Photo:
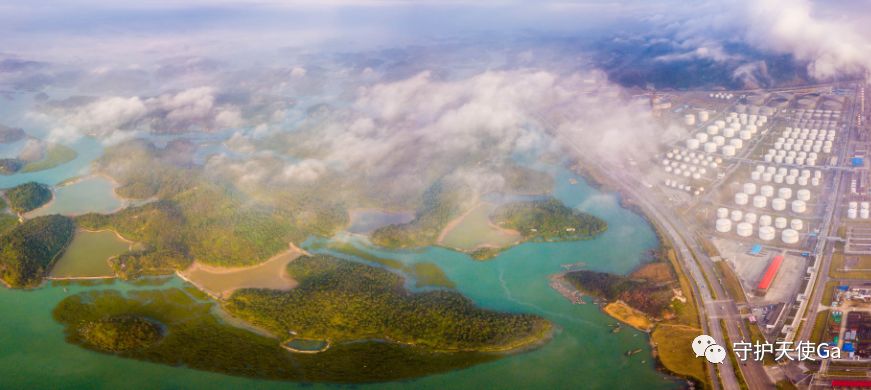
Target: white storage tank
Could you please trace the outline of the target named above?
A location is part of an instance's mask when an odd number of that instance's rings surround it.
[[[745,222],[741,222],[736,225],[736,232],[738,236],[743,237],[750,237],[753,233],[753,225],[749,223]]]
[[[794,244],[798,243],[799,239],[799,234],[796,230],[790,229],[786,229],[782,231],[781,236],[782,241],[787,244]]]
[[[809,183],[809,179],[806,177],[799,177],[797,180],[797,184],[801,186],[807,186]]]
[[[762,176],[761,172],[757,171],[752,171],[751,174],[751,180],[757,181],[761,180],[761,176]]]
[[[741,149],[743,146],[743,141],[739,139],[735,138],[737,139],[731,139],[729,140],[729,144],[737,149]]]
[[[753,197],[753,206],[757,208],[763,208],[767,207],[767,198],[761,195],[757,195]]]
[[[772,222],[772,217],[769,215],[761,215],[758,220],[758,224],[761,226],[771,226]]]
[[[730,157],[735,156],[736,152],[735,146],[731,145],[724,145],[722,149],[723,155]]]
[[[732,221],[728,219],[722,218],[721,219],[717,219],[716,224],[715,226],[717,231],[721,233],[726,233],[731,231],[732,225]]]
[[[698,149],[700,145],[700,141],[696,139],[688,139],[686,142],[686,146],[691,150],[696,150]]]
[[[848,204],[848,208],[851,209],[857,209],[858,207],[858,202],[854,201],[850,201]]]
[[[775,174],[773,178],[774,183],[778,184],[782,184],[784,181],[785,176],[781,174]]]
[[[859,217],[862,219],[868,219],[869,217],[869,210],[867,209],[860,209],[859,212]]]
[[[739,139],[746,141],[751,139],[752,137],[752,135],[750,131],[747,130],[743,130],[739,132]]]
[[[797,191],[797,199],[806,202],[810,200],[811,194],[809,190],[805,189],[801,189]]]
[[[772,173],[766,172],[762,174],[762,181],[767,182],[771,182],[773,177]]]
[[[820,184],[820,179],[818,178],[815,178],[811,179],[811,185],[814,186],[819,186]]]
[[[781,187],[783,188],[779,188],[777,193],[779,198],[788,199],[792,198],[792,189],[791,189],[787,187]]]
[[[768,185],[764,185],[760,187],[760,194],[767,197],[772,197],[774,194],[774,189],[772,186]]]
[[[790,228],[794,230],[798,230],[799,231],[803,229],[803,221],[800,219],[792,219],[790,222]]]
[[[743,186],[743,192],[749,195],[752,195],[756,193],[757,189],[757,187],[755,183],[744,183]]]
[[[774,221],[774,227],[778,229],[783,229],[787,227],[787,223],[788,223],[787,219],[783,217],[776,217]]]
[[[756,223],[758,219],[757,214],[756,214],[752,212],[745,213],[743,221],[751,224],[755,224]]]
[[[712,138],[712,140],[719,148],[719,146],[723,146],[725,143],[725,138],[722,136],[717,135]]]
[[[864,201],[860,203],[860,209],[869,209],[870,206],[871,208],[871,203],[867,202],[868,201]]]
[[[764,241],[770,241],[774,239],[776,235],[776,232],[774,228],[770,226],[761,226],[759,229],[759,238]]]
[[[698,117],[700,122],[704,122],[708,120],[709,120],[709,114],[707,111],[703,110],[701,110],[700,112],[699,110]]]
[[[749,200],[749,196],[745,193],[741,192],[735,194],[734,200],[737,205],[745,205],[747,204]]]
[[[717,149],[717,145],[713,142],[706,142],[704,146],[704,151],[707,153],[715,153]]]
[[[735,129],[733,128],[727,128],[723,130],[723,136],[727,138],[731,138],[735,136]]]
[[[730,213],[730,219],[735,222],[739,222],[743,220],[743,215],[742,211],[738,210],[732,210]]]
[[[724,207],[720,207],[719,209],[718,207],[716,214],[718,219],[727,218],[729,217],[729,211],[728,209]]]
[[[695,125],[696,121],[695,120],[695,115],[691,114],[687,114],[685,115],[684,116],[684,123],[689,126]]]
[[[771,203],[772,207],[773,210],[778,211],[782,211],[786,209],[786,200],[781,198],[774,198]]]
[[[795,185],[796,183],[796,176],[789,175],[787,176],[786,176],[784,180],[787,185]]]
[[[695,139],[697,139],[700,143],[704,143],[708,141],[709,138],[707,134],[705,133],[698,133],[695,135]]]
[[[725,128],[726,124],[724,120],[718,120],[714,122],[717,127],[723,129],[721,128]]]
[[[707,126],[707,133],[710,135],[714,135],[718,134],[719,130],[719,128],[715,125],[709,125],[711,126]]]
[[[799,200],[794,200],[791,204],[791,210],[795,213],[802,213],[806,212],[807,208],[807,206],[806,202]]]
[[[853,208],[849,209],[848,208],[847,215],[849,219],[856,219],[858,216],[858,210],[856,209],[851,209]]]

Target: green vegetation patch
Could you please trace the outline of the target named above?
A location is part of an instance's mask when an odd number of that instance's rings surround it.
[[[74,160],[78,155],[75,150],[64,145],[58,144],[51,144],[46,153],[45,157],[39,160],[28,163],[20,170],[24,173],[41,171],[53,168]]]
[[[491,220],[496,224],[504,228],[517,230],[526,240],[539,241],[559,241],[589,239],[607,230],[607,223],[601,219],[566,206],[554,197],[542,200],[515,202],[497,207],[491,216]]]
[[[378,341],[363,341],[333,345],[325,351],[313,354],[293,353],[281,347],[282,340],[266,337],[224,323],[212,313],[213,303],[192,297],[180,289],[130,291],[126,296],[111,290],[91,291],[68,297],[59,303],[53,312],[53,317],[63,325],[68,342],[92,350],[150,362],[260,379],[342,383],[363,383],[406,379],[455,370],[498,359],[503,355],[473,352],[439,353],[418,347]],[[134,342],[135,348],[110,350],[96,346],[85,338],[80,330],[83,323],[106,322],[107,318],[136,318],[162,326],[161,338],[157,341],[145,335],[145,342]],[[150,334],[143,323],[134,327]]]
[[[451,281],[440,267],[434,263],[424,262],[407,265],[397,260],[375,256],[347,242],[330,242],[327,246],[328,249],[343,253],[402,272],[412,277],[416,283],[415,287],[419,288],[426,287],[434,287],[455,288],[455,283]]]
[[[80,325],[77,331],[82,340],[96,349],[111,352],[117,352],[147,348],[158,341],[162,337],[160,325],[145,318],[136,315],[122,314],[84,322]]]
[[[73,238],[76,226],[70,218],[58,215],[49,215],[28,220],[0,236],[0,276],[10,287],[27,287],[37,285],[49,271],[56,260]]]
[[[443,290],[414,293],[406,291],[401,277],[386,270],[322,255],[299,258],[288,264],[288,273],[300,283],[297,287],[288,291],[248,289],[238,290],[224,303],[224,308],[233,315],[277,334],[314,339],[327,340],[332,343],[371,339],[379,339],[419,346],[435,351],[507,351],[534,345],[549,336],[552,326],[550,322],[534,315],[501,313],[478,308],[468,299],[456,292]]]
[[[422,247],[434,244],[441,232],[452,219],[460,215],[463,209],[463,199],[468,199],[470,195],[468,187],[459,185],[449,185],[440,181],[426,191],[423,197],[422,205],[416,214],[415,219],[408,223],[385,226],[374,231],[370,237],[371,241],[377,245],[388,248],[411,248]]]
[[[5,175],[11,175],[18,172],[25,165],[20,159],[12,158],[4,158],[0,160],[0,174]]]
[[[9,189],[5,191],[5,196],[11,209],[17,212],[22,213],[30,211],[40,207],[48,203],[52,199],[53,195],[51,188],[44,184],[33,182],[28,182]]]

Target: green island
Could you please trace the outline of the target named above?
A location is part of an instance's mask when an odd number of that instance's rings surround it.
[[[540,200],[514,202],[499,206],[491,216],[491,220],[499,226],[504,228],[516,230],[528,241],[560,241],[589,239],[607,230],[607,223],[603,220],[594,216],[566,206],[554,197]]]
[[[50,270],[53,264],[73,238],[75,230],[75,224],[70,218],[58,215],[49,215],[28,220],[0,235],[0,276],[7,286],[16,288],[37,286]]]
[[[633,308],[653,317],[668,316],[666,312],[669,308],[673,294],[670,284],[651,279],[641,278],[631,275],[625,276],[586,270],[568,271],[564,276],[574,287],[591,295],[610,301],[621,301]]]
[[[112,290],[89,291],[65,298],[53,311],[54,318],[63,325],[68,342],[92,350],[134,359],[252,378],[340,383],[361,383],[408,379],[472,366],[504,357],[506,352],[535,346],[549,336],[552,324],[533,315],[500,313],[479,309],[458,293],[443,291],[412,293],[404,290],[402,278],[383,269],[325,256],[299,258],[288,264],[288,270],[301,284],[287,292],[251,289],[237,291],[221,305],[228,313],[283,337],[273,338],[228,324],[214,313],[215,303],[196,290],[184,289],[137,290],[124,293]],[[295,354],[289,347],[303,351]]]
[[[4,194],[10,208],[15,211],[21,213],[27,212],[38,208],[46,204],[52,200],[53,196],[51,188],[47,185],[40,183],[32,182],[28,182],[6,190]]]
[[[325,340],[333,344],[369,339],[384,340],[442,352],[475,351],[499,352],[516,350],[536,345],[548,337],[553,329],[551,323],[534,315],[501,313],[480,309],[459,293],[443,290],[409,293],[403,286],[403,277],[385,270],[324,255],[302,256],[287,265],[288,273],[300,283],[297,287],[288,291],[253,289],[237,290],[222,306],[234,316],[279,335]]]
[[[44,157],[39,160],[26,163],[20,170],[22,173],[35,172],[53,168],[74,160],[78,155],[74,149],[61,144],[56,144],[52,143],[48,148]]]

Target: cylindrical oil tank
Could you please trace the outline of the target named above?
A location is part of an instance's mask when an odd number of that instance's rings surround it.
[[[773,166],[769,166],[766,168],[766,172],[769,173],[773,174],[771,175],[778,173],[777,168]]]
[[[761,180],[761,176],[762,176],[761,172],[757,171],[752,171],[751,174],[751,180],[757,181]]]
[[[742,211],[738,210],[732,210],[730,213],[730,219],[735,222],[739,222],[743,220],[743,215]]]
[[[748,203],[749,199],[748,194],[741,192],[735,194],[734,199],[734,200],[737,205],[745,205]]]
[[[779,198],[788,199],[792,198],[792,189],[787,187],[783,187],[778,189],[777,193]]]
[[[741,222],[736,225],[736,232],[738,236],[743,237],[748,237],[752,235],[753,233],[753,225],[749,223],[745,222]]]
[[[714,125],[709,125],[711,126],[707,126],[706,130],[709,135],[714,135],[718,134],[719,130],[719,128],[718,127]]]
[[[796,183],[796,176],[789,175],[785,177],[784,180],[787,185],[795,185]]]
[[[798,200],[801,200],[806,202],[810,200],[811,194],[809,190],[805,189],[799,189],[796,194]]]
[[[787,219],[783,217],[776,217],[774,221],[774,227],[778,229],[783,229],[787,227],[787,223],[788,223]]]
[[[773,178],[773,176],[771,173],[767,172],[766,172],[762,174],[762,181],[767,182],[771,182]]]
[[[781,238],[784,243],[789,244],[794,244],[798,243],[799,239],[799,234],[796,230],[790,229],[786,229],[781,232]]]
[[[735,147],[737,149],[741,149],[743,146],[743,141],[739,139],[735,138],[736,139],[730,139],[729,142],[730,145]]]
[[[721,233],[726,233],[730,231],[731,231],[732,225],[732,221],[728,219],[722,218],[721,219],[717,219],[716,224],[715,226],[717,231]]]
[[[848,204],[848,208],[851,209],[857,209],[859,205],[859,203],[855,201],[850,201]]]
[[[761,226],[759,229],[759,238],[764,241],[770,241],[774,239],[776,234],[776,232],[774,228],[770,226]]]
[[[723,129],[721,128],[725,128],[726,124],[724,120],[718,120],[714,122],[716,127]]]
[[[704,144],[704,151],[707,153],[715,153],[717,149],[717,147],[716,143],[712,142],[708,142]]]
[[[719,209],[718,207],[716,214],[718,219],[727,218],[729,217],[729,211],[728,209],[724,207],[720,207]]]
[[[856,219],[858,216],[858,210],[854,208],[851,208],[847,210],[847,215],[849,219]]]
[[[767,198],[761,195],[757,195],[753,197],[753,206],[757,208],[763,208],[767,207]]]
[[[867,209],[871,208],[871,203],[867,202],[868,201],[863,201],[862,203],[861,201],[859,205],[860,209]]]
[[[735,156],[736,152],[736,148],[732,145],[727,145],[723,146],[722,151],[723,155],[728,157]]]
[[[806,177],[799,177],[797,180],[797,184],[801,186],[807,186],[809,183],[809,179]]]
[[[758,224],[761,226],[770,226],[772,223],[772,217],[769,215],[761,215],[758,220]]]
[[[707,142],[709,138],[708,134],[704,133],[699,133],[695,134],[695,139],[697,139],[700,143],[704,143]]]
[[[709,120],[709,114],[707,111],[703,110],[700,110],[698,114],[699,121],[704,122],[708,120]]]
[[[696,121],[695,115],[691,114],[685,114],[684,117],[684,123],[689,126],[695,125]]]
[[[746,141],[751,139],[752,137],[752,135],[750,131],[746,130],[741,130],[739,133],[739,139]]]
[[[760,187],[760,194],[767,197],[772,197],[774,194],[774,187],[769,185],[764,185]]]
[[[791,204],[791,208],[792,212],[797,213],[802,213],[806,212],[807,208],[807,205],[805,201],[798,200],[794,200]]]
[[[733,128],[727,128],[723,130],[723,136],[727,138],[731,138],[735,136],[735,129]]]
[[[757,222],[758,218],[757,214],[756,214],[752,212],[749,212],[744,214],[744,222],[754,224]]]
[[[803,229],[803,221],[800,219],[792,219],[790,222],[790,228],[799,231]]]
[[[767,154],[763,156],[763,160],[766,162],[770,162],[769,163],[773,161],[775,156],[771,154]]]
[[[752,195],[756,193],[757,189],[757,187],[755,183],[744,183],[743,186],[743,192],[749,195]]]
[[[700,144],[699,140],[692,138],[694,139],[688,139],[686,142],[687,149],[688,148],[692,150],[696,150],[699,148]]]
[[[725,143],[725,138],[722,136],[717,135],[717,136],[712,137],[712,141],[718,146],[723,146]]]
[[[775,198],[771,201],[772,209],[773,209],[777,211],[782,211],[786,209],[786,200],[781,198]]]
[[[773,178],[774,183],[780,184],[784,182],[784,175],[779,174],[775,174]]]
[[[869,217],[869,210],[867,209],[860,209],[859,212],[859,217],[862,219],[868,219]]]

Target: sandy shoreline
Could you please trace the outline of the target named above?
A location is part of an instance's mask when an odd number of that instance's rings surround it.
[[[453,230],[460,226],[465,219],[480,207],[487,207],[488,205],[497,206],[491,203],[483,201],[479,201],[475,205],[458,217],[450,221],[440,233],[436,241],[437,245],[454,250],[466,253],[472,252],[479,249],[486,248],[496,248],[494,249],[508,248],[519,244],[523,242],[523,238],[519,231],[511,229],[504,228],[495,224],[488,220],[488,226],[498,232],[507,236],[513,236],[517,238],[513,241],[505,245],[500,245],[488,242],[483,242],[470,249],[464,249],[452,247],[444,242],[446,236]]]
[[[241,267],[219,267],[200,263],[196,261],[186,269],[175,272],[177,276],[193,285],[217,300],[221,300],[241,288],[266,288],[282,290],[292,289],[299,283],[286,272],[286,264],[301,256],[311,254],[289,242],[289,249],[274,256],[262,263],[254,265]],[[268,273],[265,277],[257,272],[272,271],[277,273],[270,276]]]

